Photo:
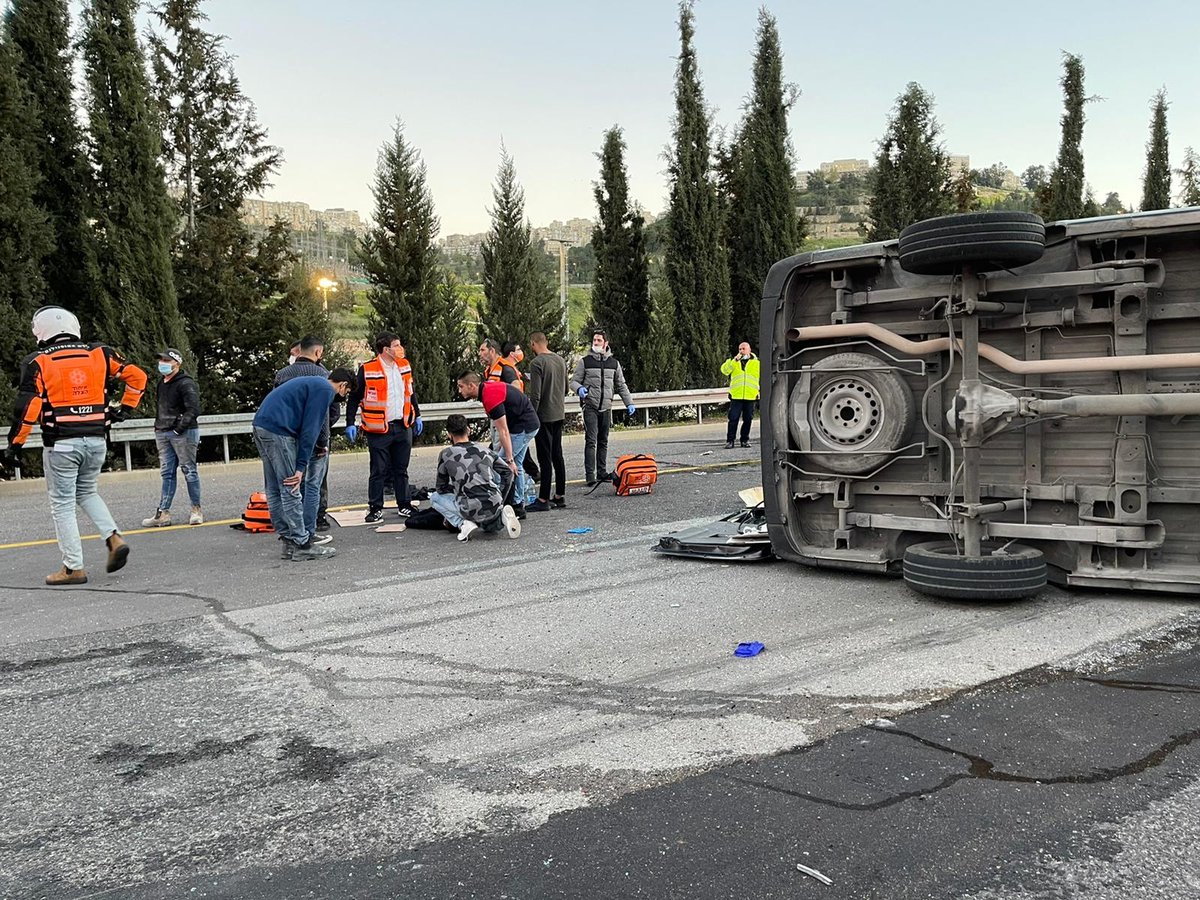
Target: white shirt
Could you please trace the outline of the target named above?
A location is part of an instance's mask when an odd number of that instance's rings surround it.
[[[381,357],[385,374],[387,379],[387,397],[386,422],[398,421],[403,419],[403,414],[405,387],[400,367],[388,357]]]

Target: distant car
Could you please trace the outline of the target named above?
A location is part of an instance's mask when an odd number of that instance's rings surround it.
[[[957,599],[996,600],[1032,596],[1046,584],[1193,594],[1200,588],[1200,207],[1045,224],[1029,212],[972,213],[927,220],[906,228],[898,240],[796,255],[772,267],[763,292],[761,345],[771,354],[762,378],[762,464],[768,527],[775,555],[811,566],[900,574],[918,592]]]

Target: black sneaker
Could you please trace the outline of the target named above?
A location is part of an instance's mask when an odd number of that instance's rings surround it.
[[[545,500],[540,499],[526,506],[526,510],[529,512],[539,512],[548,511],[552,508],[549,502]]]
[[[398,508],[398,514],[401,519],[407,519],[415,513],[414,507],[409,506]]]
[[[740,443],[740,447],[745,448],[749,448],[750,446],[750,442],[748,441],[741,441]]]
[[[589,477],[586,481],[586,487],[593,487],[599,483],[594,477]]]
[[[551,502],[554,508],[561,509],[566,508],[565,497],[560,496],[552,498]]]
[[[526,517],[526,508],[524,504],[520,505],[512,505],[512,508],[518,520],[524,520]]]
[[[734,445],[734,441],[727,441],[724,446],[725,449],[733,449]]]
[[[365,516],[364,521],[369,524],[381,523],[383,519],[383,512],[380,508],[376,510],[370,510]]]
[[[321,516],[317,521],[315,527],[317,531],[327,531],[331,529],[331,524],[327,517]]]

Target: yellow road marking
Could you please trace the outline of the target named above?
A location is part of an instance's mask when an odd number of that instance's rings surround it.
[[[152,527],[126,530],[121,532],[122,535],[138,535],[154,533],[166,533],[178,530],[187,530],[205,527],[236,524],[242,521],[240,517],[236,518],[207,521],[199,525],[180,524],[162,527]],[[750,459],[664,469],[660,469],[659,475],[684,473],[702,470],[743,466],[758,462],[758,460]],[[0,544],[0,550],[18,549],[57,544],[56,539],[42,539],[28,541]],[[366,503],[329,507],[332,512],[347,511],[368,508]],[[567,484],[574,486],[584,485],[585,481],[581,479],[569,480]],[[100,540],[100,534],[82,536],[82,540]]]

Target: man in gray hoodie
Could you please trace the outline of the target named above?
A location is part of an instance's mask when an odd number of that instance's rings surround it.
[[[569,388],[580,397],[585,429],[585,473],[588,487],[608,478],[606,462],[613,396],[619,396],[631,416],[637,411],[625,381],[621,365],[611,354],[605,331],[596,328],[593,332],[591,351],[578,361]]]

